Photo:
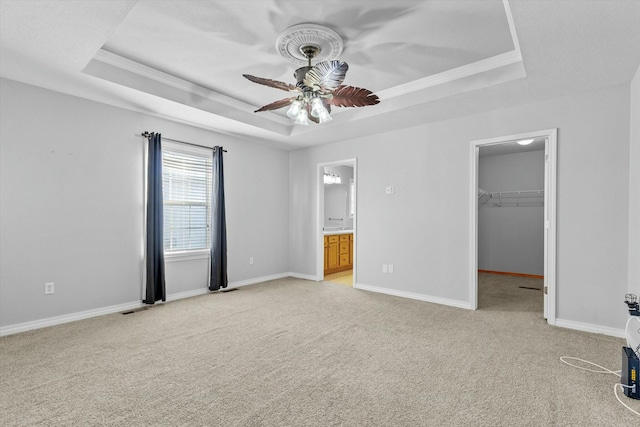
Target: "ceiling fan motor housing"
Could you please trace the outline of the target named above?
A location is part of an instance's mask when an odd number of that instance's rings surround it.
[[[304,66],[306,67],[301,67],[296,70],[295,71],[293,75],[296,80],[296,86],[302,90],[304,91],[307,87],[304,83],[304,80],[306,73],[314,67],[308,66]]]

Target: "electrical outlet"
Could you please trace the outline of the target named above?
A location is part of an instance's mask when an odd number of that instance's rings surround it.
[[[388,273],[388,265],[384,264],[383,264],[382,268],[382,272],[384,273]]]
[[[395,189],[394,186],[389,186],[385,187],[385,194],[387,195],[391,195],[395,193]]]
[[[49,282],[44,284],[44,293],[45,295],[54,293],[54,282]]]
[[[251,257],[249,259],[249,264],[252,265],[254,264],[254,259],[255,258]]]
[[[389,274],[393,274],[394,272],[394,268],[393,264],[389,264],[388,267],[388,272]]]

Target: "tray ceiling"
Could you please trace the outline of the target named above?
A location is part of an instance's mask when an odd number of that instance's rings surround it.
[[[213,130],[290,149],[346,139],[586,90],[596,86],[629,81],[640,63],[640,32],[635,24],[640,16],[639,2],[575,2],[486,0],[482,1],[352,0],[295,1],[283,0],[203,1],[94,0],[90,2],[45,0],[34,2],[3,0],[0,26],[2,54],[0,73],[4,77]],[[276,39],[285,28],[307,22],[329,26],[343,38],[345,48],[339,58],[350,65],[345,84],[371,89],[382,99],[379,105],[361,108],[335,108],[332,123],[295,127],[282,111],[254,113],[255,109],[283,97],[280,91],[251,83],[242,77],[244,73],[292,83],[295,67],[276,52]]]
[[[334,29],[345,41],[345,48],[340,59],[349,63],[350,69],[345,83],[370,88],[377,92],[385,90],[515,50],[503,1],[465,2],[435,2],[393,1],[384,6],[370,0],[309,2],[301,1],[231,1],[205,2],[197,0],[174,2],[138,2],[104,45],[104,50],[257,107],[272,101],[278,94],[267,88],[253,88],[241,75],[245,73],[294,83],[293,74],[296,67],[284,59],[276,50],[275,42],[279,34],[288,27],[305,22],[320,23]]]

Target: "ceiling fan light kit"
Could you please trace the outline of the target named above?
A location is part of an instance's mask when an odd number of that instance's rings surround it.
[[[254,112],[259,112],[288,107],[287,116],[295,120],[295,124],[308,125],[310,120],[316,123],[323,123],[333,120],[330,114],[332,105],[339,107],[360,107],[378,104],[380,99],[367,89],[343,85],[348,67],[347,63],[335,59],[343,50],[342,39],[333,29],[316,24],[299,24],[285,30],[276,40],[276,48],[285,59],[296,64],[306,64],[294,71],[295,85],[245,74],[243,76],[252,82],[291,92],[297,92],[296,96],[280,100],[264,106]],[[312,67],[312,58],[319,61]]]

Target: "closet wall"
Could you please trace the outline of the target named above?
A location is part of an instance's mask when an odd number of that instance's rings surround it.
[[[479,207],[478,218],[478,269],[485,270],[540,275],[544,275],[544,214],[543,197],[533,198],[506,198],[498,199],[494,196],[489,202]],[[544,189],[544,150],[532,151],[509,154],[483,156],[481,147],[478,173],[480,189],[490,192],[506,192]]]

